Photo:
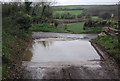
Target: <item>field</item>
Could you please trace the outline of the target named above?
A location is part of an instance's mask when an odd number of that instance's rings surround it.
[[[39,24],[35,25],[30,28],[31,31],[38,31],[49,32],[53,32],[66,33],[96,33],[101,32],[102,28],[91,28],[84,30],[83,31],[84,23],[85,22],[79,22],[81,23],[76,23],[64,24],[65,28],[63,27],[55,27],[51,25],[47,24]]]
[[[65,29],[55,27],[48,24],[38,24],[33,26],[29,29],[32,31],[37,31],[50,32],[65,32],[66,34],[67,30],[63,30]]]
[[[84,22],[79,22],[81,23],[77,23],[67,24],[67,30],[71,31],[73,33],[97,33],[102,31],[102,28],[97,28],[99,27],[95,28],[89,28],[85,30],[83,30],[84,24]]]
[[[79,15],[84,11],[80,10],[73,10],[71,11],[55,11],[54,14],[59,14],[70,13],[72,15]]]
[[[68,6],[54,6],[54,8],[58,8],[67,9],[71,9],[82,8],[86,9],[98,6],[96,5],[70,5]]]
[[[92,16],[93,19],[95,19],[99,18],[99,16]]]
[[[79,22],[81,23],[77,23],[67,24],[67,29],[73,31],[71,32],[80,33],[83,29],[84,22]]]
[[[68,6],[54,6],[53,8],[55,9],[54,14],[55,15],[56,14],[60,14],[61,15],[66,13],[70,13],[72,15],[79,15],[84,11],[82,10],[65,10],[67,11],[61,9],[77,9],[81,8],[86,9],[98,6],[96,5],[70,5]],[[62,10],[59,10],[60,9]]]

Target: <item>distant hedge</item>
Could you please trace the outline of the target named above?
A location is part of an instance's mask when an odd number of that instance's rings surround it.
[[[118,26],[118,22],[117,21],[113,21],[107,20],[98,21],[88,20],[90,21],[86,21],[84,25],[84,28],[95,27],[112,27],[117,28]]]

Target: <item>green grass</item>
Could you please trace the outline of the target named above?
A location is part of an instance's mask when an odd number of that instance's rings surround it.
[[[101,36],[103,37],[98,37],[95,39],[93,39],[94,42],[101,46],[102,46],[102,49],[103,47],[106,51],[107,52],[111,55],[109,56],[112,56],[116,59],[120,61],[120,49],[119,51],[120,44],[118,42],[118,38],[113,37],[115,38],[108,36]]]
[[[67,30],[69,30],[73,32],[74,33],[97,33],[102,31],[102,28],[89,28],[85,30],[83,30],[84,24],[84,22],[79,22],[81,23],[77,23],[67,24]]]
[[[2,32],[0,32],[0,57],[2,57]]]
[[[66,9],[64,8],[68,9],[72,9],[81,8],[89,9],[87,8],[97,7],[97,5],[67,5],[65,6],[54,6],[54,8],[61,8]]]
[[[61,28],[59,28],[52,26],[48,24],[38,24],[33,26],[29,29],[33,31],[37,31],[50,32],[67,32],[67,31]]]
[[[100,33],[102,30],[102,28],[97,27],[95,28],[89,28],[85,30],[82,30],[81,33]]]
[[[79,15],[84,11],[80,10],[73,10],[71,11],[56,11],[55,10],[54,15],[56,14],[60,14],[61,15],[66,13],[70,13],[72,15]]]
[[[8,26],[8,28],[4,29],[2,32],[2,41],[3,39],[2,44],[2,58],[5,60],[3,60],[4,62],[2,66],[3,76],[2,75],[3,79],[5,79],[9,78],[9,75],[12,75],[10,69],[7,67],[12,67],[12,65],[16,63],[17,64],[22,60],[18,59],[21,57],[21,59],[24,54],[24,52],[28,44],[30,39],[29,36],[30,38],[30,33],[26,33],[26,31],[18,29],[17,27],[11,28]]]
[[[95,19],[99,18],[99,16],[92,16],[93,19]]]
[[[82,8],[86,9],[94,7],[97,7],[99,5],[67,5],[65,6],[55,6],[52,8],[58,9],[62,9],[60,8],[65,9],[75,9]],[[79,15],[84,11],[82,10],[74,10],[68,11],[64,11],[60,10],[62,11],[56,11],[55,10],[54,15],[57,14],[71,13],[69,14],[73,15]]]
[[[73,31],[75,33],[80,33],[83,29],[84,22],[79,22],[81,23],[77,23],[67,24],[67,29]]]
[[[74,19],[55,19],[54,20],[61,21],[65,21],[76,20]]]
[[[69,21],[67,22],[72,21],[78,21],[75,19],[53,19],[55,20],[63,22],[61,21],[65,22],[63,21]]]
[[[81,23],[76,23],[66,24],[62,25],[65,26],[60,28],[61,27],[55,27],[51,25],[47,24],[39,24],[35,25],[30,28],[31,31],[39,31],[48,32],[52,32],[65,33],[97,33],[102,31],[102,28],[89,28],[85,30],[83,30],[84,22],[79,22]]]

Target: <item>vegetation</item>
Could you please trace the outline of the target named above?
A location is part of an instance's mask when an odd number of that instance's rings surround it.
[[[2,45],[3,45],[2,48],[3,66],[2,68],[3,70],[3,80],[5,80],[11,78],[15,79],[19,79],[21,75],[19,75],[21,71],[22,67],[21,66],[22,58],[24,54],[25,50],[27,46],[30,41],[31,37],[31,32],[30,34],[29,28],[33,25],[31,24],[40,23],[45,23],[50,22],[51,17],[51,13],[49,4],[47,4],[42,2],[42,4],[40,3],[35,4],[31,7],[32,2],[27,2],[23,3],[17,2],[13,2],[15,3],[6,3],[2,4],[3,16],[2,14],[3,18],[2,19],[3,23],[2,40],[3,40]],[[37,10],[40,9],[39,11]],[[36,20],[34,19],[37,18]],[[41,22],[38,22],[39,21]]]
[[[56,19],[73,19],[80,18],[83,16],[81,16],[84,10],[87,9],[94,7],[96,6],[92,5],[72,5],[70,6],[58,6],[52,7],[55,9],[53,17]]]
[[[17,13],[15,16],[5,17],[3,19],[3,24],[2,39],[3,40],[2,45],[2,50],[3,66],[3,80],[9,78],[16,78],[20,77],[16,74],[14,74],[18,71],[16,70],[17,71],[12,71],[15,69],[19,66],[21,61],[21,57],[22,57],[26,47],[27,47],[27,46],[29,42],[28,40],[30,39],[30,34],[28,29],[30,26],[29,22],[30,23],[29,19],[28,14],[19,13],[19,16]]]
[[[120,61],[120,53],[119,49],[120,45],[118,42],[118,38],[107,36],[100,36],[102,37],[98,37],[95,39],[92,40],[99,45],[104,49],[105,49],[106,53],[107,51],[109,55],[114,57],[116,60]]]
[[[30,28],[30,30],[34,31],[38,31],[49,32],[66,32],[68,31],[61,28],[55,27],[51,25],[47,24],[37,24],[39,25],[35,25]]]
[[[117,5],[106,5],[104,6],[99,6],[87,9],[83,11],[83,15],[85,16],[89,15],[94,16],[98,16],[103,19],[112,19],[110,18],[114,19],[117,19],[118,12],[117,9]]]
[[[53,32],[57,32],[74,33],[96,33],[101,32],[103,26],[111,26],[115,28],[117,28],[117,24],[116,20],[107,21],[110,19],[111,19],[111,12],[115,14],[114,15],[113,19],[115,19],[116,15],[117,14],[114,6],[111,6],[111,9],[109,9],[107,8],[109,7],[104,7],[98,6],[95,8],[93,8],[97,6],[92,5],[85,6],[81,5],[71,6],[59,6],[55,7],[55,13],[53,14],[53,7],[50,6],[51,3],[49,2],[41,2],[37,3],[29,2],[24,2],[22,3],[17,2],[13,3],[6,3],[2,4],[2,13],[3,29],[2,33],[3,43],[2,51],[3,61],[3,68],[2,66],[3,72],[3,79],[13,78],[16,79],[20,78],[18,74],[17,76],[16,73],[20,72],[20,69],[16,68],[21,65],[21,59],[24,53],[25,49],[30,41],[30,34],[31,36],[30,30],[33,31]],[[116,57],[119,59],[120,55],[117,53],[119,53],[117,45],[117,40],[115,37],[114,39],[111,37],[99,37],[93,40],[99,44],[107,50],[107,52]],[[66,23],[60,21],[66,21],[67,19],[67,25]],[[93,19],[98,19],[96,21]],[[107,9],[109,10],[107,11],[105,10]],[[107,13],[107,17],[105,16]],[[101,19],[98,18],[103,18]],[[32,3],[32,7],[31,5]],[[98,11],[97,9],[98,7]],[[1,66],[0,68],[1,70]]]
[[[63,27],[58,27],[60,26],[56,27],[54,25],[46,24],[41,24],[35,25],[31,27],[30,28],[31,31],[40,31],[49,32],[53,32],[66,33],[97,33],[102,31],[102,28],[97,28],[99,27],[95,28],[89,28],[85,30],[83,30],[84,24],[84,22],[79,22],[81,23],[74,23],[68,24],[64,24]],[[60,25],[60,24],[59,23],[59,25]]]
[[[84,29],[83,27],[84,23],[80,23],[78,24],[74,24],[68,25],[67,29],[70,31],[74,33],[98,33],[102,31],[102,28],[98,27],[100,28],[96,27],[98,28],[89,28],[85,30]]]
[[[67,24],[67,30],[71,31],[69,32],[78,33],[98,33],[102,31],[102,28],[98,27],[94,28],[89,28],[85,30],[84,29],[84,22],[81,22],[79,23]]]
[[[100,5],[102,6],[98,5],[71,5],[69,6],[57,6],[53,7],[55,11],[54,12],[53,18],[54,17],[56,19],[77,19],[75,18],[84,19],[85,17],[85,20],[88,16],[94,19],[117,19],[118,12],[117,11],[117,6],[115,5],[105,5],[107,6]],[[84,18],[82,17],[85,16]]]
[[[84,29],[92,27],[109,27],[118,28],[118,22],[114,20],[110,21],[112,20],[105,20],[99,21],[93,20],[90,20],[86,21],[84,25]]]
[[[102,29],[101,27],[96,27],[98,28],[89,28],[85,30],[81,31],[81,33],[99,33],[103,30]]]
[[[28,30],[32,23],[31,20],[31,16],[27,14],[25,14],[21,12],[20,12],[16,14],[14,18],[17,25],[18,27],[19,25],[19,29],[21,29]]]
[[[20,57],[22,57],[26,47],[27,47],[27,46],[29,42],[28,40],[30,39],[30,35],[29,37],[30,34],[25,32],[24,30],[20,30],[17,28],[13,28],[15,29],[8,29],[3,32],[3,46],[2,48],[3,52],[2,50],[3,54],[2,53],[3,57],[2,55],[3,61],[3,72],[2,76],[3,74],[3,79],[6,79],[11,77],[12,78],[14,77],[12,76],[16,73],[12,71],[16,68],[17,68],[18,64],[20,63],[21,59]],[[18,75],[14,76],[15,79],[16,77]]]
[[[84,22],[79,22],[81,23],[77,23],[67,24],[67,30],[68,30],[75,33],[81,33],[82,30],[83,32],[83,28]]]
[[[96,5],[70,5],[66,6],[54,6],[54,8],[61,9],[72,9],[83,8],[88,9],[89,8],[96,7]]]
[[[82,10],[72,10],[70,11],[55,11],[54,14],[58,14],[61,15],[65,13],[68,13],[72,15],[80,15],[82,12]]]

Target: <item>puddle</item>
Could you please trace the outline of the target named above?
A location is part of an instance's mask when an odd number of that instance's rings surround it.
[[[32,44],[32,46],[31,44],[28,50],[27,50],[25,55],[23,61],[40,62],[78,62],[91,60],[100,59],[100,57],[95,50],[91,45],[89,41],[85,40],[77,40],[67,39],[69,40],[65,39],[51,38],[43,38],[41,39],[35,39]]]
[[[119,70],[118,66],[114,66],[117,64],[111,60],[103,60],[96,51],[89,41],[89,39],[95,38],[98,35],[88,34],[73,34],[61,33],[37,32],[33,32],[33,37],[34,39],[32,43],[31,43],[26,51],[25,55],[23,59],[23,66],[26,66],[27,73],[26,71],[23,75],[23,79],[64,79],[118,79],[119,77]]]

